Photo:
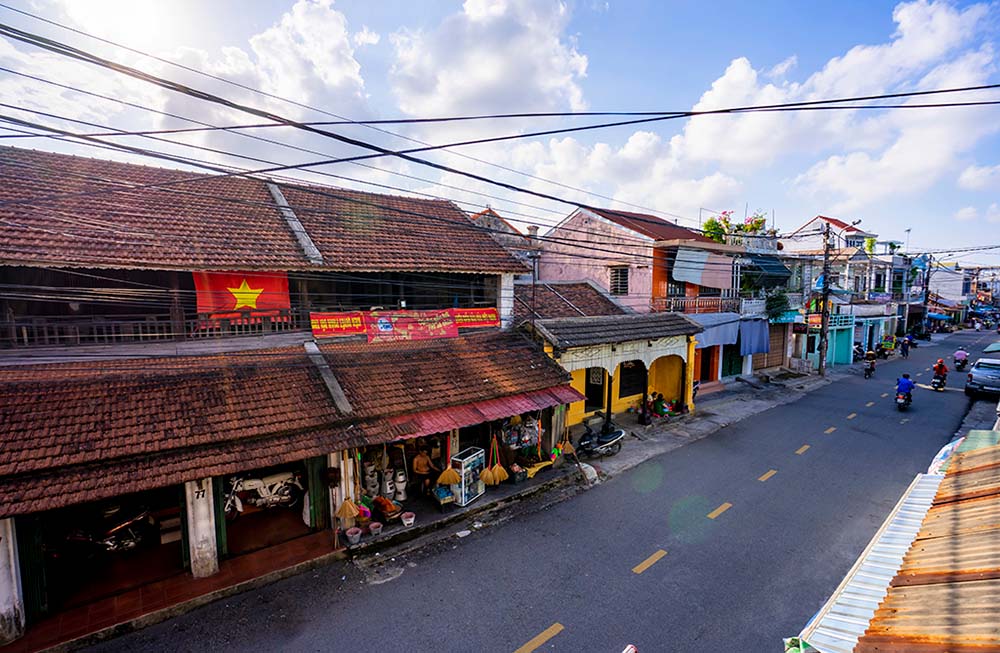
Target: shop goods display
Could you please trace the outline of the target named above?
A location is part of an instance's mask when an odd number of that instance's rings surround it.
[[[485,493],[485,483],[479,478],[486,465],[485,452],[481,447],[470,447],[460,452],[451,458],[451,465],[459,475],[459,482],[451,486],[452,491],[456,498],[456,504],[460,506],[467,505],[480,496]]]
[[[416,516],[414,512],[404,512],[401,516],[403,526],[408,527],[412,526],[414,524]]]
[[[460,475],[454,468],[449,465],[442,471],[437,480],[438,485],[445,486],[455,485],[460,483],[461,479]],[[451,451],[451,439],[447,437],[446,454],[445,460],[450,461],[452,460]]]
[[[371,522],[368,527],[369,531],[372,536],[378,536],[381,532],[384,526],[379,522]]]
[[[406,471],[402,469],[396,471],[394,481],[396,490],[394,499],[401,502],[407,500],[407,493],[406,489],[407,485],[407,478]]]
[[[350,545],[354,545],[358,544],[361,538],[363,532],[360,528],[356,527],[348,528],[345,534]]]
[[[491,443],[491,458],[492,466],[488,467],[492,477],[493,482],[487,485],[496,485],[508,479],[509,475],[499,461],[499,446],[497,437],[493,436]]]

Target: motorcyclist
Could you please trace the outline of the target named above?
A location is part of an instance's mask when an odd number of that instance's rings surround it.
[[[968,357],[968,354],[964,348],[960,346],[953,356],[957,367],[960,361],[967,361]]]
[[[915,383],[910,379],[910,375],[908,373],[904,373],[900,379],[897,379],[896,393],[905,393],[908,401],[912,401],[912,392],[915,387]]]
[[[901,355],[904,359],[908,358],[911,342],[911,339],[908,335],[908,337],[902,339],[900,345],[900,351]]]
[[[940,377],[945,380],[947,379],[947,375],[949,370],[945,364],[943,359],[938,359],[936,363],[933,368],[933,372],[936,377]]]

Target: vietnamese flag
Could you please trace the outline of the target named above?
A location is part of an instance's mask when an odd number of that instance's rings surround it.
[[[202,314],[210,314],[218,318],[220,314],[247,313],[256,316],[275,314],[277,310],[290,309],[290,300],[287,274],[283,272],[193,272],[197,301],[197,313]]]

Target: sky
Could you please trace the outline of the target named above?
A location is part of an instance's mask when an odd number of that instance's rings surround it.
[[[0,22],[93,52],[116,61],[297,120],[419,118],[529,111],[686,111],[1000,83],[996,37],[1000,32],[1000,4],[977,2],[761,2],[474,0],[464,2],[381,0],[214,0],[5,0],[10,6],[74,28],[74,33],[0,6]],[[519,225],[553,225],[572,210],[572,202],[652,213],[694,228],[717,211],[765,212],[784,233],[820,214],[861,221],[861,228],[918,249],[1000,244],[1000,106],[704,116],[458,148],[420,155],[431,161],[557,197],[562,203],[521,194],[461,176],[393,158],[323,166],[295,176],[313,182],[398,194],[415,193],[452,199],[470,213],[489,205]],[[0,37],[0,90],[6,115],[82,133],[104,130],[66,119],[129,130],[254,123],[258,119]],[[356,147],[286,128],[164,136],[175,143],[128,136],[104,139],[250,169],[364,153]],[[341,134],[394,149],[606,122],[607,118],[561,117],[370,127],[352,124],[329,127]],[[3,138],[5,144],[161,165],[177,165],[46,138]],[[97,41],[87,35],[98,36],[270,94],[265,96]],[[991,252],[960,255],[959,260],[1000,265],[1000,255]],[[997,90],[945,96],[956,101],[1000,99]],[[902,103],[941,101],[931,96]],[[177,142],[216,149],[195,150]]]

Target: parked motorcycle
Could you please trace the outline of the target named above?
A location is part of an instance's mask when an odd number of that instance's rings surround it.
[[[230,479],[230,488],[225,498],[224,506],[226,518],[230,520],[236,519],[244,510],[246,504],[264,509],[278,507],[293,507],[300,501],[304,493],[304,489],[297,474],[290,472],[280,472],[260,478],[235,476]]]
[[[946,377],[939,374],[935,374],[932,380],[931,384],[931,388],[936,391],[944,391],[946,384]]]
[[[856,343],[853,348],[852,355],[853,353],[853,361],[858,362],[863,360],[866,352],[861,345]]]
[[[589,457],[602,456],[612,456],[618,453],[621,449],[623,439],[626,432],[622,429],[615,429],[605,435],[600,435],[593,431],[589,425],[585,425],[585,431],[576,449],[577,452],[585,454]]]
[[[865,362],[864,371],[864,378],[867,379],[871,378],[874,374],[875,370],[875,361],[871,360]]]
[[[118,505],[109,507],[102,512],[99,522],[91,528],[83,527],[73,528],[66,533],[61,543],[51,555],[68,559],[86,560],[100,554],[116,554],[134,550],[147,540],[152,538],[158,529],[156,520],[148,509],[140,506],[127,510]]]
[[[908,408],[912,402],[912,398],[909,394],[901,392],[897,392],[896,395],[895,402],[898,410],[902,412]]]

